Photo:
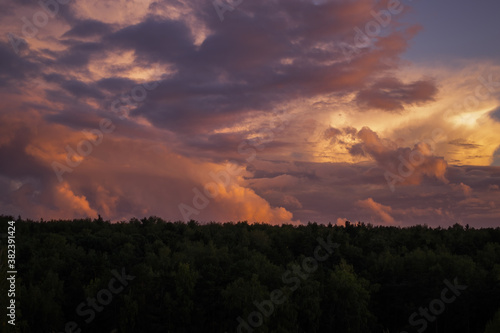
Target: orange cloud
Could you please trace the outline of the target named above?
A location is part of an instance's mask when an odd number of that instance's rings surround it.
[[[97,212],[91,208],[85,196],[81,195],[81,196],[76,195],[71,189],[68,183],[63,183],[58,186],[55,199],[55,203],[57,204],[60,211],[67,212],[69,216],[80,216],[97,217]]]
[[[371,197],[367,199],[363,200],[357,200],[356,205],[367,210],[372,213],[379,217],[382,221],[388,224],[394,224],[395,222],[394,218],[389,214],[392,212],[392,208],[389,206],[383,205],[374,201]]]

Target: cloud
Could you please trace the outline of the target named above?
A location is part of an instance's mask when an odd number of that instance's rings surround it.
[[[34,74],[39,68],[37,64],[25,57],[21,57],[14,52],[11,46],[6,44],[7,43],[0,42],[0,86],[15,85],[21,85],[23,81],[34,77]]]
[[[193,12],[196,23],[181,16],[148,15],[143,21],[125,27],[103,37],[103,42],[117,52],[132,51],[136,61],[143,63],[160,62],[175,67],[176,74],[167,79],[158,90],[151,94],[146,102],[131,113],[132,117],[144,117],[155,126],[186,134],[195,139],[194,134],[205,133],[206,128],[230,126],[258,111],[268,112],[276,106],[291,99],[307,98],[327,93],[343,93],[356,90],[364,85],[367,79],[389,68],[376,61],[383,57],[396,57],[407,48],[408,33],[388,29],[388,33],[381,37],[376,50],[367,50],[353,59],[346,59],[341,49],[335,46],[337,42],[354,38],[354,27],[371,19],[370,10],[374,4],[368,0],[355,2],[327,2],[316,5],[300,1],[291,1],[279,4],[263,1],[245,5],[245,12],[237,11],[225,14],[229,17],[222,25],[215,14],[212,4],[198,3],[198,11]],[[394,47],[392,40],[398,40],[398,47]],[[416,82],[414,90],[419,90]]]
[[[66,69],[77,70],[85,70],[94,58],[92,57],[98,57],[103,55],[106,48],[105,44],[97,42],[91,42],[70,40],[63,43],[69,46],[65,49],[55,53],[58,58],[54,61],[48,61],[52,66],[61,68],[62,70]]]
[[[70,187],[67,183],[63,183],[58,185],[56,189],[57,190],[56,195],[55,202],[61,210],[65,211],[69,211],[73,212],[74,216],[82,216],[95,217],[98,213],[93,209],[91,209],[88,201],[83,195],[79,196],[74,194]]]
[[[96,86],[101,89],[108,91],[115,94],[121,93],[129,90],[138,83],[128,78],[122,77],[107,77],[100,80],[96,82]]]
[[[74,24],[72,28],[63,34],[62,37],[78,37],[82,38],[98,36],[108,34],[112,31],[112,27],[110,25],[97,20],[87,19]]]
[[[335,143],[344,144],[347,142],[345,141],[350,141],[354,140],[357,133],[356,129],[352,127],[347,127],[340,129],[335,128],[330,126],[330,127],[325,130],[323,136],[324,134],[325,139],[330,140],[330,143],[334,144]]]
[[[390,178],[390,182],[395,182],[404,185],[416,185],[421,184],[425,176],[435,178],[447,184],[448,181],[445,176],[447,168],[447,162],[441,157],[437,157],[432,154],[432,147],[427,143],[422,142],[415,144],[413,148],[406,148],[398,147],[393,141],[380,139],[376,133],[367,127],[365,127],[358,132],[358,138],[362,141],[352,146],[350,153],[355,156],[369,156],[373,158],[379,166],[386,170],[386,178]]]
[[[357,100],[358,104],[369,109],[373,108],[393,112],[398,112],[405,109],[405,106],[415,104],[420,105],[434,100],[438,90],[433,80],[429,79],[425,79],[406,84],[395,78],[391,77],[385,77],[374,82],[371,86],[366,89],[360,90],[357,95]]]
[[[98,214],[115,221],[135,216],[156,215],[175,220],[184,218],[178,208],[179,202],[193,206],[194,187],[203,191],[206,184],[226,181],[222,178],[213,178],[211,174],[217,175],[226,169],[226,165],[189,158],[175,153],[154,141],[160,133],[154,133],[148,137],[145,133],[131,139],[126,131],[103,135],[101,144],[95,145],[88,156],[78,158],[80,165],[71,166],[69,171],[62,174],[63,182],[59,182],[51,165],[55,160],[68,168],[66,146],[76,151],[80,142],[88,138],[80,132],[73,132],[71,128],[48,122],[36,114],[24,114],[24,121],[19,121],[20,115],[3,115],[2,124],[9,124],[9,130],[0,134],[0,155],[8,157],[8,163],[0,163],[0,179],[5,190],[0,192],[0,208],[12,213],[32,218],[44,217],[63,218],[94,217]],[[203,221],[240,221],[278,223],[298,223],[291,212],[280,206],[273,206],[247,186],[243,176],[249,176],[242,166],[234,166],[236,171],[225,184],[217,186],[219,193],[209,204],[190,217]],[[35,138],[33,133],[35,129],[40,132]],[[152,131],[142,127],[139,131]],[[94,126],[98,125],[100,119],[96,119]]]
[[[293,214],[282,207],[272,208],[268,202],[256,194],[253,190],[237,185],[233,185],[226,189],[219,187],[219,196],[215,198],[217,205],[211,211],[212,220],[219,221],[223,220],[240,221],[246,220],[250,222],[263,222],[273,224],[291,223],[296,225],[299,221],[293,221]]]
[[[370,198],[363,200],[357,200],[356,205],[369,211],[370,213],[374,214],[379,218],[385,223],[390,224],[394,224],[395,222],[394,218],[389,214],[392,212],[392,208],[389,206],[383,205],[374,201],[372,198]]]
[[[458,191],[462,192],[464,196],[468,198],[471,197],[472,192],[472,188],[470,186],[463,184],[465,183],[462,183],[458,184],[450,184],[452,188],[456,191]]]
[[[284,174],[271,178],[254,178],[248,182],[253,188],[264,189],[271,189],[278,190],[283,189],[287,187],[295,187],[300,184],[300,179],[291,175]]]
[[[69,80],[61,83],[61,87],[65,90],[69,92],[73,95],[78,98],[84,97],[88,97],[98,99],[102,99],[104,96],[99,89],[94,88],[83,82],[76,80]]]
[[[149,61],[161,61],[165,62],[169,61],[178,62],[182,62],[184,57],[190,57],[194,51],[193,38],[189,29],[184,22],[173,20],[149,17],[144,21],[137,24],[128,26],[124,28],[106,36],[103,40],[110,45],[122,49],[131,49],[139,59],[143,58]]]
[[[500,146],[498,146],[498,147],[494,152],[492,157],[492,161],[491,165],[496,166],[500,166]]]
[[[476,144],[468,142],[468,141],[462,138],[458,138],[460,139],[455,139],[448,142],[448,144],[454,145],[466,149],[476,149],[481,147],[481,145]]]
[[[284,195],[283,198],[282,202],[284,206],[292,207],[296,209],[300,209],[304,207],[303,206],[298,199],[290,195]]]
[[[489,116],[493,119],[500,122],[500,107],[499,107],[495,109],[489,113]]]
[[[155,214],[171,220],[182,219],[178,206],[181,202],[193,206],[194,188],[203,189],[213,180],[209,175],[234,164],[239,172],[226,186],[218,185],[219,195],[190,217],[204,221],[248,220],[281,223],[305,221],[336,222],[337,217],[353,221],[376,220],[381,223],[446,225],[455,222],[458,216],[471,225],[496,225],[500,213],[496,189],[499,170],[494,151],[498,144],[499,122],[495,122],[498,104],[493,95],[479,103],[464,123],[461,110],[444,118],[450,105],[464,105],[464,98],[475,93],[478,73],[494,72],[499,68],[483,61],[460,64],[460,71],[443,64],[433,67],[420,64],[411,67],[399,58],[408,50],[410,40],[420,29],[418,25],[401,24],[404,14],[392,17],[392,23],[368,46],[346,55],[340,45],[353,44],[357,27],[364,27],[387,2],[360,1],[247,1],[220,21],[211,1],[202,0],[165,2],[81,0],[61,7],[57,18],[44,27],[35,38],[27,38],[17,56],[8,42],[0,43],[0,80],[2,104],[0,112],[0,211],[35,218],[73,218],[98,214],[113,221]],[[70,173],[64,173],[64,183],[59,183],[51,167],[52,161],[66,163],[66,145],[74,149],[85,137],[81,130],[97,128],[102,118],[110,118],[117,127]],[[2,5],[3,32],[19,30],[19,17],[30,17],[40,6],[24,1]],[[137,86],[160,78],[165,80],[137,105],[127,105],[127,118],[119,119],[111,103],[124,98]],[[428,142],[429,130],[439,126],[448,138],[433,145]],[[384,173],[391,172],[399,181],[397,195],[390,191]],[[266,130],[274,135],[270,141],[255,147],[256,138]]]

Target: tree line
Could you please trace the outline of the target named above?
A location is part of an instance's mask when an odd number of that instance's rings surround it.
[[[154,217],[111,223],[100,218],[67,220],[35,221],[0,215],[1,232],[7,231],[7,221],[16,220],[17,313],[15,332],[254,332],[344,332],[349,333],[384,332],[433,332],[500,333],[500,228],[475,229],[457,224],[447,228],[431,228],[424,225],[402,228],[348,222],[343,226],[309,223],[303,226],[236,223],[169,222]],[[6,276],[6,239],[2,238],[1,271]],[[4,277],[0,282],[3,299],[8,283]],[[335,250],[328,251],[327,242],[336,243]],[[7,316],[3,315],[2,330],[6,329]]]

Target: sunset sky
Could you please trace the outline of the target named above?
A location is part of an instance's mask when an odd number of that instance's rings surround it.
[[[459,223],[477,227],[500,226],[500,2],[496,0],[402,0],[216,0],[108,0],[44,0],[42,7],[37,1],[7,0],[0,4],[0,213],[35,219],[101,217],[115,221],[154,215],[166,220],[239,221],[297,224],[311,222],[341,224],[346,220],[397,226],[421,224],[447,226]]]

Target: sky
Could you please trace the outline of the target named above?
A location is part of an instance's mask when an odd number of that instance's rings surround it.
[[[419,224],[445,227],[458,223],[475,227],[499,226],[500,218],[500,41],[499,1],[490,0],[403,0],[165,0],[77,0],[5,0],[0,5],[0,213],[38,220],[102,217],[114,221],[154,216],[173,221],[241,221],[299,225],[311,222],[339,224],[349,221],[404,227]]]

